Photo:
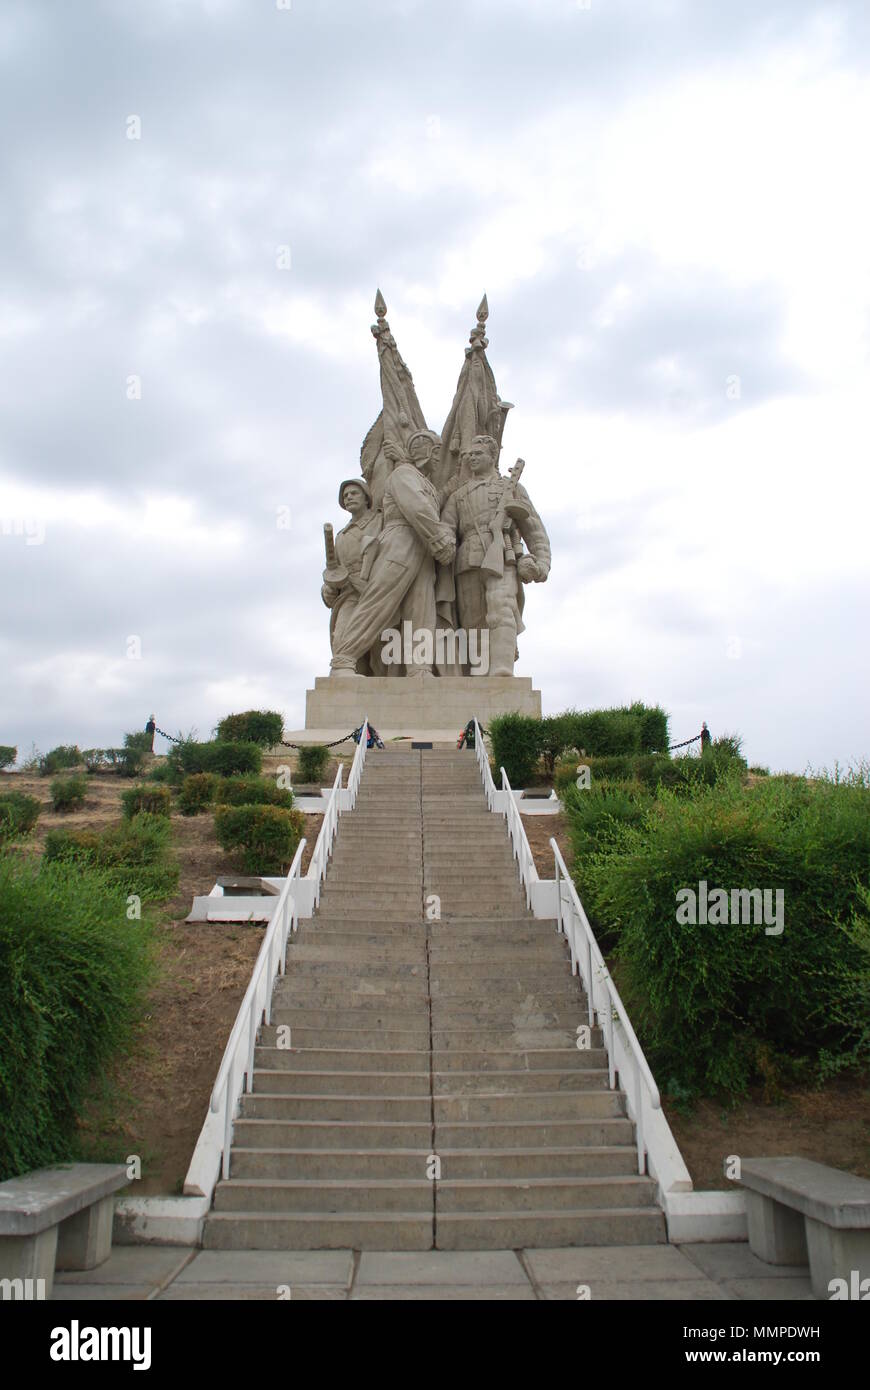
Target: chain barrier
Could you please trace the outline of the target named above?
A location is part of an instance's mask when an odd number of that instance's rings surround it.
[[[355,729],[348,734],[330,743],[318,745],[329,749],[351,740],[356,742],[362,729]],[[283,746],[297,750],[312,746],[310,744],[300,745],[282,739],[279,743]]]
[[[687,746],[703,738],[703,734],[699,734],[689,739],[677,744],[668,745],[668,751],[672,751],[672,750]]]
[[[170,735],[155,725],[154,733],[155,732],[173,743],[179,743],[183,740]]]

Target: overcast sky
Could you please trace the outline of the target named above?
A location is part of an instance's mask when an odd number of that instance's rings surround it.
[[[255,706],[282,709],[287,730],[303,726],[305,689],[329,669],[328,616],[320,601],[323,521],[343,524],[336,485],[358,471],[360,445],[380,406],[372,301],[379,285],[430,427],[444,424],[481,293],[489,293],[489,356],[502,397],[513,402],[501,466],[526,458],[525,482],[551,533],[554,566],[548,584],[529,586],[518,674],[533,676],[547,712],[644,699],[670,711],[672,739],[738,730],[751,761],[797,770],[870,755],[868,624],[868,310],[870,306],[870,5],[857,0],[401,0],[79,0],[74,4],[6,0],[0,13],[0,744],[110,746],[154,712],[162,729],[208,732],[223,713]]]

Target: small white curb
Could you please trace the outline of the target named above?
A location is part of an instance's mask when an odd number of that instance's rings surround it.
[[[113,1243],[117,1245],[154,1244],[197,1247],[201,1245],[204,1220],[211,1204],[208,1197],[145,1197],[121,1197],[115,1203],[113,1230]]]

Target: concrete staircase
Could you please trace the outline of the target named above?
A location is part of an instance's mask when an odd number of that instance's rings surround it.
[[[251,1094],[244,1096],[234,1132],[230,1180],[219,1182],[203,1238],[207,1249],[351,1248],[364,1250],[487,1249],[664,1242],[666,1229],[651,1180],[637,1175],[634,1136],[622,1093],[608,1090],[606,1056],[596,1035],[590,1051],[577,1050],[575,1030],[586,1018],[584,997],[553,923],[536,920],[527,912],[503,819],[487,811],[475,758],[470,752],[390,750],[369,753],[355,811],[343,818],[318,911],[289,948],[287,973],[276,984],[271,1027],[262,1029]],[[290,1046],[279,1046],[279,1028],[290,1026]]]

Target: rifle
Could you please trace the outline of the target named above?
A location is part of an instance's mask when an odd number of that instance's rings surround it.
[[[325,523],[323,527],[325,547],[326,568],[323,572],[323,582],[336,587],[343,585],[349,577],[347,569],[339,564],[335,550],[333,526],[329,523]]]
[[[510,486],[504,489],[499,507],[491,524],[492,540],[485,554],[480,567],[482,574],[499,578],[503,576],[505,563],[511,564],[516,561],[509,534],[512,523],[526,519],[529,514],[528,505],[516,496],[516,490],[525,465],[523,459],[519,459],[509,472]]]

